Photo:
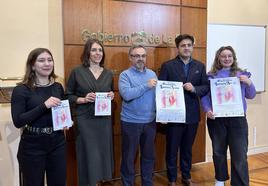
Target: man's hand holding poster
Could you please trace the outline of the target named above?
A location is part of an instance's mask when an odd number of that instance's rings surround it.
[[[185,106],[184,97],[183,86],[182,82],[166,81],[159,81],[157,82],[156,91],[156,122],[166,123],[170,122],[171,123],[185,123],[186,114],[185,111]]]

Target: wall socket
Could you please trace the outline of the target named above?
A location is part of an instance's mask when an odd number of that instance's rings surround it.
[[[254,148],[256,145],[256,141],[257,133],[256,126],[254,126],[253,129],[253,144]]]

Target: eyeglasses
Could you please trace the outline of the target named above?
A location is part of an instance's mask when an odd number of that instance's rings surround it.
[[[37,57],[36,62],[38,62],[42,63],[48,61],[49,62],[53,62],[53,59],[49,57],[50,58],[38,58]]]
[[[143,59],[146,58],[147,55],[145,54],[141,55],[135,54],[137,55],[129,55],[132,57],[136,59],[143,58]]]
[[[224,58],[225,59],[229,58],[233,58],[233,55],[231,54],[229,55],[220,55],[220,58]]]

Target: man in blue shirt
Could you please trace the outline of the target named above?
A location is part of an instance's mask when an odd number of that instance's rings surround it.
[[[187,34],[183,34],[176,37],[175,41],[178,53],[177,57],[164,63],[161,67],[159,78],[159,80],[183,82],[185,104],[186,110],[186,123],[168,123],[166,129],[166,155],[167,175],[171,186],[175,186],[177,178],[177,164],[178,150],[180,150],[180,166],[182,177],[182,184],[189,186],[196,185],[191,180],[191,176],[190,172],[191,168],[192,152],[192,147],[196,134],[200,117],[200,112],[199,97],[205,96],[209,89],[209,85],[204,64],[192,58],[192,54],[194,45],[194,37]]]
[[[131,67],[120,74],[119,81],[119,91],[122,98],[121,121],[122,147],[122,151],[121,172],[122,182],[124,186],[134,186],[135,176],[135,158],[139,145],[140,147],[141,161],[141,168],[142,186],[153,186],[152,177],[155,157],[154,146],[154,142],[156,133],[155,112],[155,87],[157,83],[157,75],[151,70],[146,68],[146,50],[144,46],[140,45],[133,45],[129,50],[129,59],[132,65]]]

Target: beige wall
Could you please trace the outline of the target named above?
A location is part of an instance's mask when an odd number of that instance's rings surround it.
[[[268,0],[256,0],[255,1],[249,0],[208,0],[208,23],[236,24],[251,25],[268,25]],[[268,92],[264,92],[256,95],[256,99],[248,101],[248,106],[247,117],[249,125],[249,154],[252,154],[262,152],[268,152],[268,140],[267,135],[268,127],[267,122],[268,98]],[[211,160],[211,143],[209,138],[207,135],[207,156],[208,160]],[[254,127],[256,130],[256,142],[254,145],[254,138],[253,133]],[[267,55],[268,48],[266,48],[266,63],[268,60],[268,53]],[[268,43],[268,37],[266,34],[266,43]],[[266,79],[266,88],[268,88],[268,82]],[[266,72],[268,72],[268,65],[266,65]],[[254,47],[259,47],[257,46],[251,46]]]
[[[56,72],[59,76],[63,77],[64,72],[63,67],[63,45],[61,0],[10,0],[1,0],[0,13],[0,21],[1,25],[0,34],[1,60],[0,77],[16,77],[23,76],[26,59],[29,52],[33,49],[39,47],[45,47],[51,49],[52,53],[54,56],[56,64]]]
[[[28,0],[24,1],[20,0],[1,0],[0,15],[0,24],[1,22],[0,36],[1,40],[0,44],[1,50],[1,61],[0,76],[22,76],[24,67],[27,55],[31,49],[42,46],[47,47],[49,42],[48,39],[49,32],[48,34],[48,1],[42,1]]]
[[[62,0],[0,0],[0,22],[1,26],[0,33],[0,47],[1,51],[0,70],[0,77],[21,77],[24,73],[25,64],[28,53],[33,49],[39,47],[45,47],[50,49],[54,57],[55,63],[55,73],[61,77],[64,77],[63,60],[63,42],[62,19]],[[0,104],[0,182],[0,186],[5,185],[14,186],[18,186],[18,167],[16,159],[17,148],[19,139],[19,130],[14,128],[11,121],[10,110],[10,104]],[[0,81],[0,85],[10,85],[16,82],[4,82]]]

